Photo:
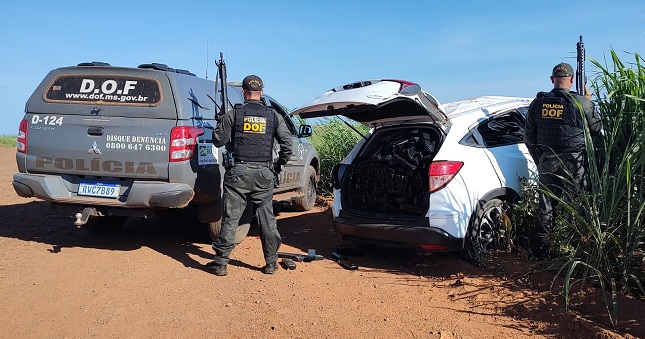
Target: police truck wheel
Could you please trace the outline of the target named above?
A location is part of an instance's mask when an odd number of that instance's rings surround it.
[[[299,211],[307,211],[313,208],[315,204],[317,195],[316,192],[316,172],[313,166],[309,166],[307,172],[306,177],[305,188],[304,193],[306,194],[302,197],[296,198],[293,203],[294,208]]]
[[[238,228],[236,232],[235,239],[235,243],[238,244],[242,242],[246,237],[250,229],[252,217],[252,208],[248,205],[242,216],[240,220]],[[221,226],[222,220],[220,220],[208,223],[208,229],[210,238],[214,242],[217,238],[221,230]]]
[[[221,224],[222,220],[220,218],[220,220],[208,223],[208,229],[209,235],[212,241],[214,242],[217,238],[218,235],[221,230]]]

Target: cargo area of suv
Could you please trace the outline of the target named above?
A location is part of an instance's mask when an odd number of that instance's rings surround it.
[[[368,212],[398,214],[421,216],[425,214],[428,207],[429,167],[440,145],[442,135],[435,127],[427,126],[414,126],[383,128],[378,130],[369,140],[348,168],[349,173],[341,184],[342,190],[347,193],[343,195],[347,212]]]

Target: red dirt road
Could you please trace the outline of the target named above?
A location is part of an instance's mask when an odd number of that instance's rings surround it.
[[[48,216],[48,202],[18,197],[11,186],[12,175],[16,170],[13,148],[0,148],[0,337],[5,338],[420,338],[600,338],[645,337],[645,301],[622,300],[620,325],[614,332],[607,329],[607,318],[599,299],[577,301],[577,312],[590,314],[589,318],[565,312],[557,287],[549,291],[550,277],[544,273],[528,274],[527,263],[508,253],[500,254],[496,266],[476,268],[452,255],[433,255],[422,257],[400,250],[366,249],[362,257],[351,258],[360,268],[351,272],[329,259],[329,253],[339,244],[331,224],[331,212],[322,206],[305,213],[283,210],[278,217],[278,225],[283,237],[282,251],[305,253],[312,247],[327,260],[302,263],[293,271],[280,270],[271,277],[258,271],[263,264],[259,239],[254,231],[234,250],[228,276],[216,277],[205,268],[213,254],[205,229],[181,220],[131,220],[120,233],[94,234],[73,225],[71,219],[60,216]]]

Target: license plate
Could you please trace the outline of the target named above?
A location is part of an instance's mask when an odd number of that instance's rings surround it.
[[[120,191],[120,184],[110,183],[84,182],[80,182],[78,191],[78,195],[89,196],[103,197],[110,198],[118,198]]]

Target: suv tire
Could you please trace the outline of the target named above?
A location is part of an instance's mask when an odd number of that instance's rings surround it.
[[[486,202],[480,201],[469,225],[465,240],[465,245],[462,254],[466,260],[477,266],[485,266],[487,257],[493,250],[506,248],[509,244],[509,237],[511,233],[512,225],[508,205],[498,198],[494,198]]]

